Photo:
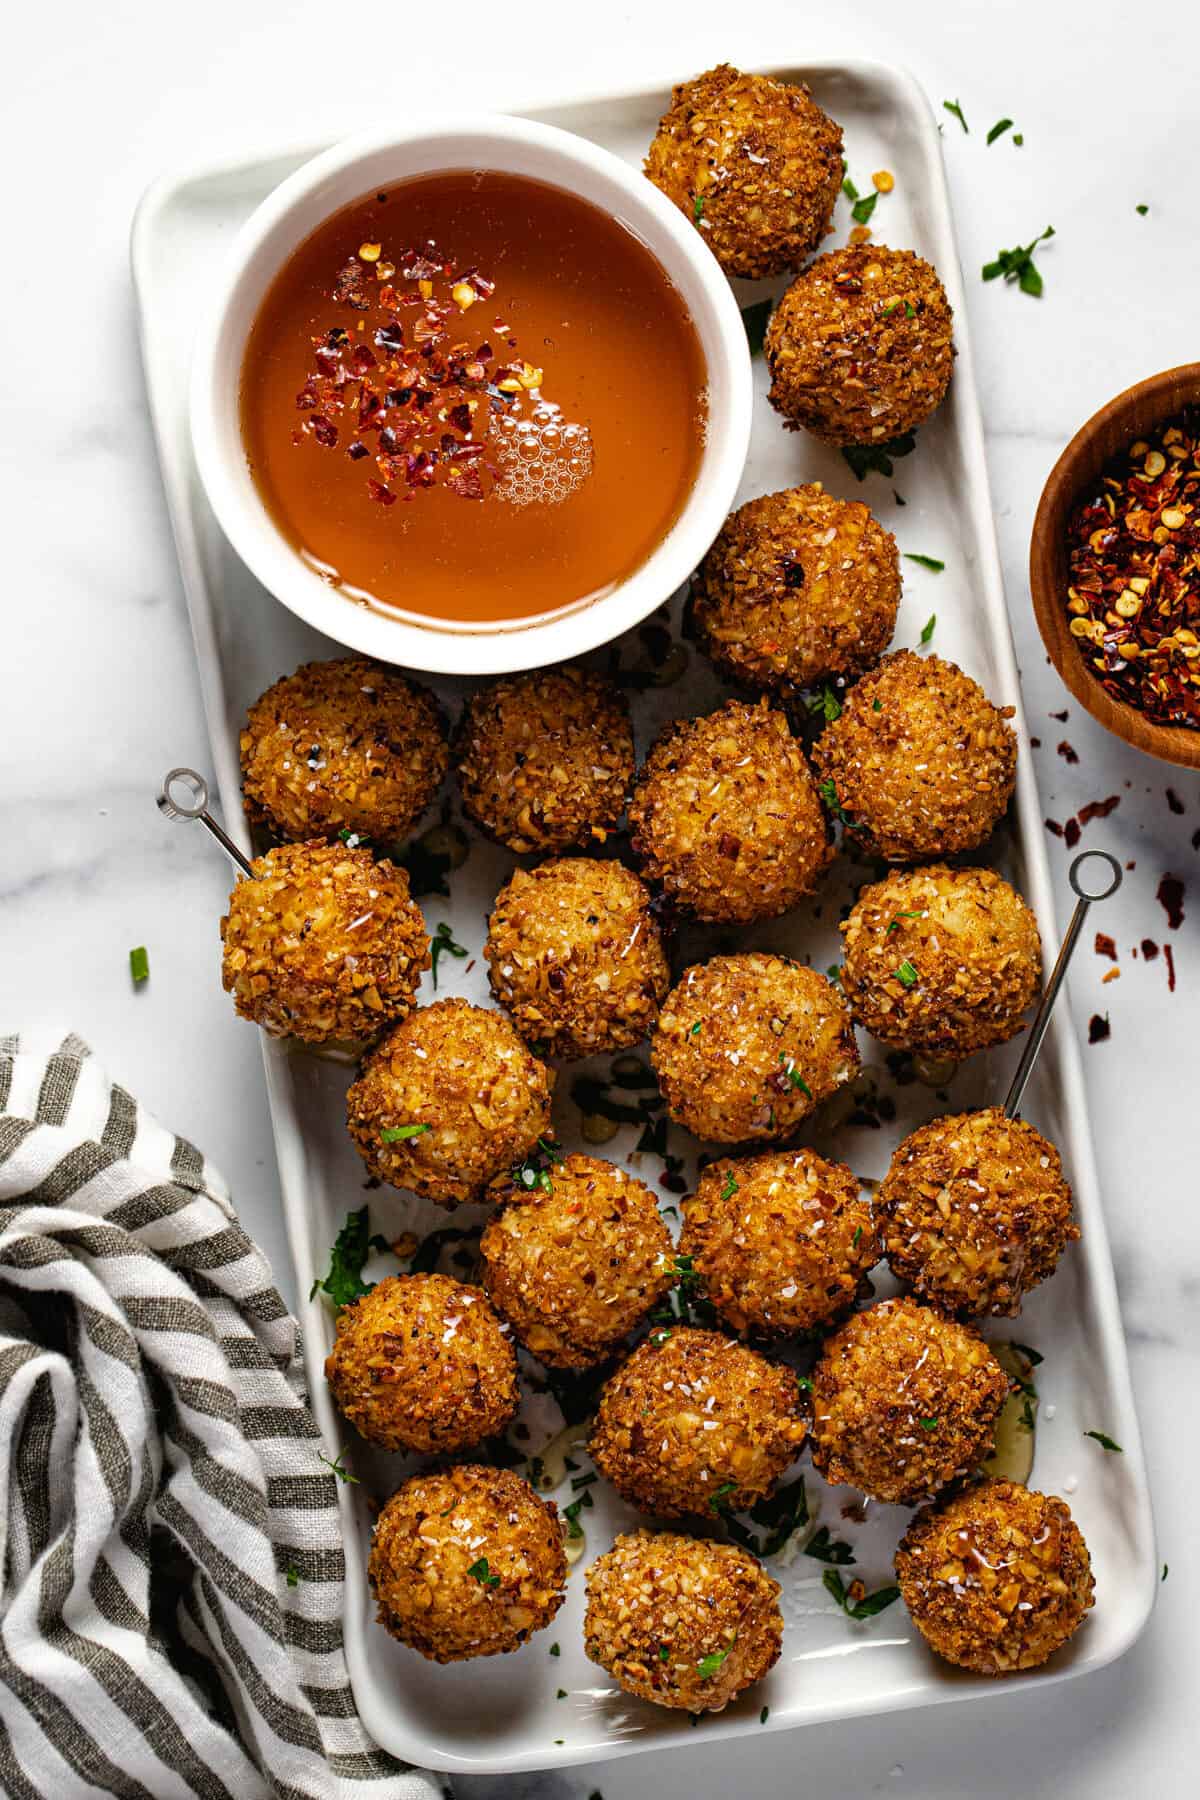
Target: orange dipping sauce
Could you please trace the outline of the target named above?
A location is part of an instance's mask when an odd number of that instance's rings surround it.
[[[532,618],[603,597],[644,563],[675,523],[696,478],[707,424],[706,369],[697,333],[680,294],[649,249],[623,225],[572,193],[497,171],[418,177],[360,201],[331,217],[294,252],[269,289],[250,333],[241,370],[242,437],[255,484],[278,529],[322,576],[360,604],[446,621],[485,622]]]

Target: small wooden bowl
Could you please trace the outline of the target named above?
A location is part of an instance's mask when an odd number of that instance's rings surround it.
[[[1070,515],[1088,485],[1118,452],[1200,399],[1200,362],[1163,371],[1128,388],[1093,415],[1066,446],[1045,484],[1034,522],[1030,551],[1030,580],[1035,614],[1047,652],[1062,679],[1080,704],[1102,725],[1137,748],[1163,760],[1190,767],[1200,767],[1200,729],[1153,723],[1130,705],[1111,696],[1085,666],[1075,638],[1070,635],[1066,596],[1069,580],[1066,532]]]

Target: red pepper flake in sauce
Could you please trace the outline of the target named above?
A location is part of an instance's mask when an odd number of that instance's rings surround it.
[[[1109,1039],[1111,1035],[1111,1026],[1108,1015],[1093,1014],[1089,1022],[1088,1033],[1088,1040],[1090,1046]]]
[[[1170,944],[1164,944],[1163,949],[1164,958],[1168,973],[1168,990],[1174,993],[1176,985],[1176,974],[1173,954],[1173,950]]]
[[[1094,949],[1096,954],[1106,957],[1113,962],[1117,962],[1117,951],[1114,939],[1108,934],[1098,931],[1095,935]]]
[[[1165,910],[1169,929],[1176,930],[1183,923],[1183,903],[1186,890],[1183,881],[1168,872],[1161,877],[1156,892],[1156,897]]]
[[[1070,765],[1078,764],[1080,759],[1078,754],[1070,743],[1064,739],[1057,746],[1057,753]]]
[[[1200,610],[1200,408],[1191,407],[1131,444],[1106,466],[1072,516],[1067,535],[1070,580],[1064,602],[1084,665],[1109,693],[1157,723],[1200,727],[1200,639],[1195,628]]]

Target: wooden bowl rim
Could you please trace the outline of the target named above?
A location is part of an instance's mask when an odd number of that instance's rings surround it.
[[[1126,702],[1115,699],[1087,672],[1079,655],[1062,656],[1056,627],[1061,623],[1063,601],[1054,580],[1054,551],[1081,484],[1077,472],[1084,454],[1098,434],[1146,401],[1153,402],[1174,388],[1193,387],[1200,403],[1200,366],[1200,362],[1180,365],[1147,377],[1122,391],[1098,410],[1077,431],[1060,454],[1045,482],[1035,515],[1030,542],[1029,571],[1033,607],[1044,646],[1062,680],[1077,701],[1109,731],[1146,753],[1181,766],[1200,767],[1200,729],[1154,723]],[[1178,411],[1182,403],[1173,400],[1169,411]]]

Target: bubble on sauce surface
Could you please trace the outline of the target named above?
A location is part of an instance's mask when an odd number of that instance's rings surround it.
[[[576,492],[593,470],[592,438],[587,426],[564,419],[556,405],[540,400],[529,417],[507,415],[500,422],[497,443],[497,466],[496,497],[518,507],[538,503],[551,505],[560,504]]]

